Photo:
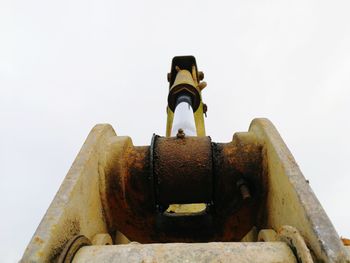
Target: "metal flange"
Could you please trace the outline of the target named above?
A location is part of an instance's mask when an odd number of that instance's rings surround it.
[[[81,247],[88,246],[92,244],[91,242],[86,236],[82,235],[76,235],[67,242],[60,255],[57,262],[60,263],[70,263],[72,262],[74,257],[77,252]]]

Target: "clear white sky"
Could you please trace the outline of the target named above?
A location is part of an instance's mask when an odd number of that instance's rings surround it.
[[[202,1],[152,1],[68,0],[55,1],[39,0],[0,0],[0,164],[1,170],[0,193],[0,262],[15,262],[19,259],[50,203],[91,128],[98,123],[111,123],[119,135],[130,135],[136,145],[149,144],[153,133],[164,134],[166,117],[165,111],[167,90],[166,74],[169,70],[171,58],[176,55],[192,54],[196,56],[199,68],[204,71],[208,86],[203,93],[204,100],[208,105],[207,132],[215,141],[224,142],[230,141],[234,132],[247,130],[252,119],[256,117],[267,117],[275,124],[332,221],[340,235],[350,237],[349,175],[350,149],[349,101],[350,89],[350,1],[297,0],[291,1]]]

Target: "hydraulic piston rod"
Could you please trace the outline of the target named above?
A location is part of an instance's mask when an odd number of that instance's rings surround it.
[[[201,82],[204,77],[204,73],[198,71],[195,58],[192,56],[180,56],[172,58],[171,73],[168,73],[169,89],[167,112],[168,115],[167,120],[166,135],[167,137],[174,136],[181,127],[188,136],[205,136],[205,127],[203,114],[206,114],[207,106],[202,102],[201,91],[205,88],[206,84],[205,82]]]

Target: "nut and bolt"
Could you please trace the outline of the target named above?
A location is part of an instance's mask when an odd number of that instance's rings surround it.
[[[207,86],[207,83],[204,81],[203,81],[199,83],[198,86],[199,89],[202,90]]]
[[[204,78],[204,73],[202,71],[198,71],[198,77],[199,81],[202,81]]]
[[[167,73],[167,79],[169,83],[171,80],[171,73]]]
[[[207,117],[207,113],[208,107],[204,102],[203,104],[203,112],[205,116],[206,117]]]
[[[184,129],[179,128],[181,129],[178,129],[178,132],[176,136],[177,138],[181,139],[185,138],[185,134],[183,130]]]
[[[246,200],[251,198],[250,190],[249,189],[246,182],[244,180],[240,180],[237,182],[237,186],[239,189],[243,200]]]

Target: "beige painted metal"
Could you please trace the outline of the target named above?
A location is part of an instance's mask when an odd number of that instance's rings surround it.
[[[289,225],[295,227],[300,233],[308,246],[313,252],[318,260],[322,260],[325,262],[350,262],[350,259],[346,253],[341,241],[328,217],[301,172],[295,160],[274,126],[268,119],[254,119],[251,124],[248,133],[244,136],[252,136],[252,139],[264,145],[265,165],[269,175],[268,177],[267,222],[267,228],[278,230],[284,225]]]
[[[37,229],[22,258],[22,262],[53,262],[60,254],[66,242],[76,235],[83,235],[92,240],[95,234],[108,233],[107,223],[110,214],[109,207],[103,191],[106,177],[111,166],[123,169],[122,157],[124,153],[132,143],[130,137],[118,137],[110,125],[105,124],[95,126],[90,133],[54,199]],[[331,223],[302,174],[294,159],[275,128],[268,119],[254,119],[248,132],[236,133],[233,139],[255,144],[262,145],[264,165],[267,175],[267,183],[268,191],[266,208],[267,220],[265,227],[278,231],[282,226],[287,225],[293,226],[299,231],[307,246],[311,250],[318,261],[329,262],[350,262],[349,255]],[[94,247],[83,247],[76,255],[90,255],[89,262],[100,262],[97,257],[91,255]],[[263,258],[259,256],[266,244],[255,250],[254,258],[259,262],[265,262]],[[114,250],[119,251],[119,246],[104,246],[99,248],[113,254]],[[235,255],[234,244],[226,242],[228,251]],[[200,245],[208,249],[217,245],[213,243]],[[193,253],[187,250],[174,251],[180,254]],[[239,246],[248,246],[243,243],[235,243]],[[191,248],[185,245],[180,249]],[[249,252],[251,248],[246,248]]]
[[[118,244],[126,244],[130,243],[130,241],[125,235],[118,231],[117,231],[115,239],[115,243]]]
[[[290,248],[284,242],[256,243],[216,243],[179,243],[136,245],[100,246],[90,246],[81,248],[77,253],[72,263],[88,263],[97,262],[104,263],[141,262],[145,263],[162,262],[177,262],[181,263],[186,262],[225,262],[258,263],[295,263],[297,262]]]
[[[90,133],[67,175],[55,197],[30,242],[23,256],[22,262],[52,262],[57,259],[67,241],[77,234],[82,234],[91,239],[97,234],[108,232],[103,213],[99,189],[99,179],[100,161],[110,139],[116,135],[113,129],[110,125],[105,124],[95,126]]]
[[[272,242],[279,241],[284,242],[290,246],[294,250],[295,255],[298,259],[298,262],[309,263],[313,263],[314,261],[310,251],[306,244],[304,239],[296,228],[289,226],[283,226],[277,233],[271,229],[263,229],[259,232],[258,237],[258,242]]]
[[[294,247],[294,248],[296,252],[295,253],[298,259],[298,262],[309,263],[313,263],[314,261],[311,254],[309,249],[306,244],[304,239],[296,228],[289,226],[284,226],[278,231],[277,240],[280,241],[287,243],[290,247]]]
[[[261,242],[271,242],[276,241],[277,237],[277,233],[272,229],[261,229],[258,235],[258,241]]]
[[[112,239],[110,235],[105,233],[101,233],[103,234],[97,234],[92,238],[91,243],[94,245],[112,245],[113,243]]]
[[[346,247],[346,252],[348,256],[349,259],[350,257],[350,246],[346,246],[345,249]]]
[[[258,231],[256,227],[253,227],[241,240],[241,242],[257,242],[258,240]]]

